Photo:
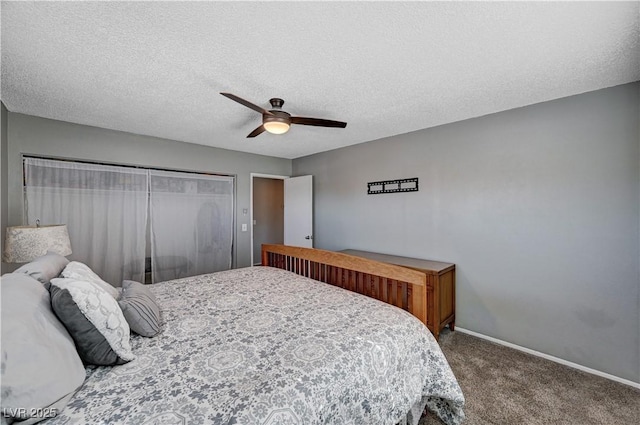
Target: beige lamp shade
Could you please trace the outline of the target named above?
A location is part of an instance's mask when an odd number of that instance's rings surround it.
[[[59,225],[45,225],[8,227],[6,231],[5,246],[3,257],[3,262],[10,263],[25,263],[46,254],[49,251],[65,256],[72,254],[70,241],[66,224]]]

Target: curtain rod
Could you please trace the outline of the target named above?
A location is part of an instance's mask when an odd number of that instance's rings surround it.
[[[54,160],[70,162],[91,164],[109,166],[119,166],[129,168],[143,169],[159,171],[179,172],[191,174],[209,175],[214,176],[231,177],[236,178],[237,174],[229,174],[200,171],[164,168],[140,165],[126,164],[111,162],[104,162],[89,160],[83,160],[68,158],[49,156],[45,156],[30,154],[22,154],[23,163],[25,158],[29,158],[50,160]]]

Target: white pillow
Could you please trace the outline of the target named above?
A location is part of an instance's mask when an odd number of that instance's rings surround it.
[[[82,281],[89,282],[96,285],[104,290],[115,299],[117,299],[119,295],[119,291],[111,285],[103,280],[85,264],[76,261],[72,261],[65,267],[61,273],[62,277]]]
[[[67,329],[74,340],[79,354],[85,363],[89,364],[108,365],[125,363],[134,359],[130,343],[130,328],[116,300],[109,294],[96,285],[79,280],[64,278],[56,278],[51,280],[51,299],[52,307],[57,316]]]
[[[49,251],[43,256],[39,257],[15,270],[14,273],[24,273],[38,280],[43,284],[48,285],[51,279],[59,276],[61,272],[69,262],[65,257],[54,252]]]
[[[63,408],[71,395],[82,385],[85,378],[85,369],[75,347],[74,342],[63,324],[59,321],[52,310],[50,296],[43,284],[24,273],[4,274],[1,279],[1,331],[2,351],[0,415],[3,424],[7,419],[10,424],[15,419],[25,419],[43,412],[55,413]]]

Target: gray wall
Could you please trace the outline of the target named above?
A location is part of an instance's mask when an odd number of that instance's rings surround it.
[[[261,263],[261,245],[265,243],[278,244],[282,244],[284,240],[284,180],[278,179],[258,178],[254,176],[253,183],[253,218],[256,223],[253,227],[254,248],[254,263]]]
[[[1,143],[0,146],[0,183],[1,189],[0,210],[0,255],[4,251],[5,231],[8,219],[8,158],[8,137],[7,132],[8,112],[4,104],[0,102],[1,115],[0,128]],[[1,273],[5,273],[5,265],[3,264],[1,268]]]
[[[236,175],[237,200],[236,205],[236,233],[234,238],[236,267],[250,266],[251,245],[249,232],[240,232],[242,223],[250,225],[248,212],[245,216],[242,210],[249,210],[250,172],[281,175],[291,175],[291,160],[250,154],[157,138],[80,125],[8,112],[8,225],[22,225],[23,217],[21,165],[21,154],[33,154],[47,156],[147,166],[152,167],[232,174]],[[3,186],[3,198],[5,193]]]
[[[639,83],[634,83],[535,105],[305,157],[293,161],[294,175],[314,174],[314,209],[316,247],[333,250],[349,248],[453,262],[457,265],[457,326],[507,341],[636,382],[640,382],[639,250],[640,192]],[[420,192],[366,196],[366,182],[419,176]]]

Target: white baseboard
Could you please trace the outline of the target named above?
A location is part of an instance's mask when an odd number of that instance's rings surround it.
[[[485,340],[533,355],[576,369],[617,382],[636,388],[640,389],[640,383],[622,378],[593,369],[556,357],[521,346],[501,340],[463,328],[455,325],[455,331],[471,335]]]

